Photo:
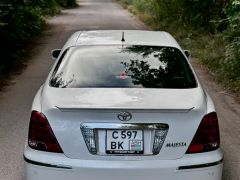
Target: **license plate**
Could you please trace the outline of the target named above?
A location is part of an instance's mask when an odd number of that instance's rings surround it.
[[[144,153],[143,148],[143,131],[141,130],[106,130],[106,153],[109,154],[142,154]]]

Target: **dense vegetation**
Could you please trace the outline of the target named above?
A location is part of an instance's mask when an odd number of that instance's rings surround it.
[[[48,15],[52,15],[58,12],[61,7],[66,7],[75,6],[76,4],[75,0],[1,0],[0,3],[0,73],[8,68],[18,60],[20,59],[22,52],[23,47],[29,38],[35,35],[41,31],[45,22],[44,18]]]
[[[238,93],[240,90],[240,0],[207,0],[203,1],[199,0],[120,0],[131,12],[138,14],[140,18],[157,30],[165,30],[171,33],[181,42],[183,47],[189,49],[193,52],[193,56],[201,59],[203,63],[207,65],[217,78],[230,88]]]

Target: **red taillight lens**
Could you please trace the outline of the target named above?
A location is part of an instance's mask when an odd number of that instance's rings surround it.
[[[212,151],[218,149],[220,144],[220,139],[218,121],[217,116],[215,112],[212,112],[204,116],[192,141],[186,153],[190,154],[193,153],[198,153]]]
[[[52,152],[59,153],[63,153],[63,152],[54,134],[46,117],[41,113],[37,111],[32,111],[29,128],[28,141],[29,147],[30,147],[37,150]]]

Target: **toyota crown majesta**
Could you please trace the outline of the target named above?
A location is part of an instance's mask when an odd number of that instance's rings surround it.
[[[117,31],[80,31],[73,34],[61,50],[57,49],[51,52],[56,61],[45,82],[38,91],[33,102],[30,121],[28,138],[25,149],[24,156],[26,167],[26,176],[27,180],[115,180],[146,180],[150,178],[156,180],[221,180],[223,154],[219,147],[220,139],[217,115],[211,99],[200,83],[189,62],[190,52],[181,48],[171,35],[165,32],[123,30]]]

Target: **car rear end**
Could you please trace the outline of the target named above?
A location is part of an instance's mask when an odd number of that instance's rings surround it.
[[[223,154],[219,147],[220,140],[217,116],[211,99],[202,88],[187,62],[186,58],[179,49],[167,47],[125,45],[127,46],[107,46],[75,47],[67,49],[58,62],[44,85],[38,92],[34,100],[30,122],[28,140],[24,154],[26,165],[26,176],[27,180],[57,179],[61,180],[70,179],[97,179],[101,180],[112,179],[118,180],[122,179],[143,180],[148,178],[161,179],[175,179],[184,180],[189,179],[221,180]]]
[[[86,110],[80,109],[56,109],[45,112],[46,116],[35,111],[33,112],[30,125],[33,132],[29,134],[29,143],[31,147],[27,146],[25,152],[25,156],[27,171],[27,179],[31,180],[46,179],[79,179],[83,178],[92,179],[98,178],[99,179],[145,179],[149,177],[165,179],[190,179],[194,178],[199,179],[220,180],[222,168],[222,153],[218,147],[219,143],[215,113],[210,113],[201,118],[201,113],[194,110],[174,112],[164,110],[144,110],[122,109],[110,110],[90,109]],[[117,118],[118,112],[127,111],[132,113],[132,119],[128,122],[120,122]],[[135,139],[136,144],[140,142],[140,146],[125,147],[125,144],[131,142],[133,143]],[[41,125],[34,126],[35,121],[46,121]],[[107,147],[112,141],[114,145]],[[138,133],[134,139],[134,132]],[[123,142],[122,147],[118,144]],[[51,131],[53,128],[54,134]]]

